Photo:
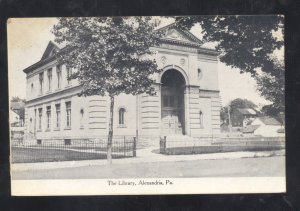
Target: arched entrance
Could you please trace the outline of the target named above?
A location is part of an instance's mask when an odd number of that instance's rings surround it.
[[[161,81],[161,111],[162,129],[162,133],[166,135],[169,134],[185,134],[185,125],[184,92],[185,86],[186,84],[184,76],[178,71],[174,69],[169,69],[162,74]]]

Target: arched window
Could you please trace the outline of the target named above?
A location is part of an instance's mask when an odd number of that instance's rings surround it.
[[[201,129],[204,125],[203,122],[203,113],[200,109],[199,116],[199,120]]]
[[[83,122],[84,116],[84,110],[82,107],[80,110],[80,128],[83,128],[84,126]]]
[[[202,77],[202,71],[199,67],[198,69],[198,79],[200,80]]]
[[[120,108],[119,111],[119,125],[124,125],[125,123],[125,118],[124,120],[125,116],[125,108]]]

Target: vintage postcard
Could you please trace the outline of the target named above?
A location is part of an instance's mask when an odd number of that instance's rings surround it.
[[[286,191],[285,170],[285,100],[284,33],[284,17],[279,15],[257,16],[237,16],[195,16],[161,17],[156,16],[61,18],[13,18],[7,20],[9,89],[10,101],[9,115],[11,140],[10,154],[12,195],[18,196],[41,195],[118,195],[151,194],[248,193],[277,193]]]

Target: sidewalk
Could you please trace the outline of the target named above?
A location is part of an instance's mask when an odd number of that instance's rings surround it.
[[[236,152],[216,153],[204,154],[182,155],[165,155],[152,152],[153,150],[157,150],[157,146],[152,148],[148,148],[137,150],[137,157],[116,159],[113,158],[112,165],[117,164],[140,163],[165,162],[195,161],[196,160],[221,160],[228,159],[247,158],[260,157],[281,156],[285,155],[285,150],[270,151],[250,152]],[[83,160],[81,161],[70,161],[52,162],[30,163],[19,163],[11,165],[11,170],[14,171],[36,170],[45,169],[50,169],[71,168],[85,166],[96,166],[107,165],[107,160]]]

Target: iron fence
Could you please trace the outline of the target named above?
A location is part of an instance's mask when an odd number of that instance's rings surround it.
[[[262,137],[240,138],[231,138],[229,139],[225,138],[221,138],[213,140],[208,138],[198,138],[182,140],[169,138],[165,136],[160,138],[160,154],[194,154],[211,153],[224,152],[247,151],[260,151],[279,150],[285,148],[285,137]]]
[[[100,159],[107,159],[107,139],[88,139],[50,139],[24,140],[12,140],[11,145],[11,159],[12,163],[25,163],[40,162],[63,161],[81,160]],[[135,137],[130,138],[123,136],[125,137],[119,137],[113,138],[112,147],[112,158],[136,157],[136,141]]]

